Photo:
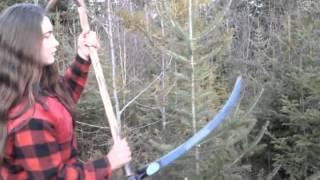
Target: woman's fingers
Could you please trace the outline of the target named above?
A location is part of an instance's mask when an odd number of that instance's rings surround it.
[[[108,155],[109,160],[113,169],[117,169],[121,167],[125,164],[131,161],[132,157],[131,156],[131,151],[126,139],[118,139],[116,140],[115,140],[114,144],[110,151]]]
[[[100,44],[98,39],[97,34],[96,32],[91,31],[87,33],[85,33],[85,44],[87,47],[91,47],[100,48]]]

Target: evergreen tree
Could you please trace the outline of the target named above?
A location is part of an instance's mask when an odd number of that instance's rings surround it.
[[[154,134],[143,135],[144,139],[153,145],[149,151],[160,152],[155,154],[154,159],[167,152],[192,135],[210,120],[228,96],[228,90],[235,77],[229,78],[221,74],[217,64],[228,56],[234,30],[225,25],[229,12],[231,1],[220,2],[198,1],[184,1],[161,1],[148,5],[148,13],[153,14],[153,18],[147,20],[140,11],[132,14],[122,11],[121,15],[126,27],[132,31],[143,34],[148,41],[152,54],[164,53],[173,59],[172,65],[167,68],[165,86],[167,118],[168,124],[166,129],[158,130],[153,130]],[[246,153],[250,152],[263,136],[263,129],[255,140],[245,139],[255,124],[255,118],[250,116],[243,118],[237,117],[246,114],[238,110],[237,115],[232,118],[211,138],[195,148],[193,152],[175,162],[174,166],[157,178],[179,178],[186,177],[208,179],[220,179],[231,178],[238,176],[246,178],[251,169],[250,165],[238,166]],[[138,105],[135,114],[139,114],[139,121],[150,122],[157,121],[161,115],[159,111],[144,110],[141,114]],[[160,91],[159,85],[154,87],[156,104],[154,106],[160,106],[157,96]],[[161,35],[161,19],[166,33]],[[144,99],[150,102],[150,94],[145,94]]]
[[[272,79],[266,83],[267,92],[263,101],[262,109],[258,115],[259,121],[270,121],[269,136],[265,141],[268,145],[266,150],[261,153],[272,158],[274,167],[279,167],[279,177],[282,179],[305,179],[313,174],[318,172],[320,167],[318,155],[319,149],[319,134],[318,129],[319,125],[319,110],[318,105],[320,96],[319,91],[319,55],[320,50],[317,44],[319,41],[319,34],[317,31],[320,22],[316,17],[320,14],[318,2],[313,2],[312,6],[307,5],[306,1],[300,1],[289,6],[282,22],[283,28],[282,33],[276,34],[277,42],[272,45],[280,48],[276,56],[277,60],[274,64],[275,67],[272,72]]]

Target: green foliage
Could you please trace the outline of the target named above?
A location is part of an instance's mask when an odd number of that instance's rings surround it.
[[[281,177],[287,179],[305,179],[320,170],[320,165],[318,155],[320,151],[319,144],[319,130],[320,124],[319,120],[320,110],[318,106],[320,98],[319,88],[320,84],[319,72],[320,68],[318,60],[320,50],[317,44],[320,40],[316,29],[319,29],[319,20],[315,20],[313,14],[304,11],[300,12],[294,11],[286,17],[285,29],[282,35],[277,38],[281,41],[282,51],[278,56],[280,60],[276,63],[280,71],[274,71],[275,75],[275,79],[269,82],[270,91],[267,94],[269,100],[263,102],[268,102],[265,110],[258,115],[259,120],[269,120],[271,123],[269,131],[271,136],[269,147],[267,151],[272,152],[272,158],[274,162],[274,166],[281,166],[280,173]]]
[[[136,135],[142,140],[137,142],[136,147],[150,155],[147,159],[144,152],[137,156],[142,162],[154,159],[166,153],[193,135],[193,116],[196,116],[196,129],[200,129],[209,121],[229,95],[231,85],[233,81],[226,80],[218,68],[217,59],[223,59],[227,56],[228,50],[231,46],[233,33],[232,29],[227,29],[223,23],[227,9],[215,4],[210,5],[207,1],[198,2],[194,0],[192,22],[188,18],[188,1],[161,1],[155,6],[159,8],[158,17],[147,21],[141,11],[131,12],[122,11],[119,13],[125,26],[131,31],[141,33],[145,36],[149,43],[150,50],[157,56],[153,57],[158,60],[162,53],[167,57],[173,57],[174,67],[170,67],[165,71],[164,90],[158,83],[153,86],[152,93],[147,93],[141,97],[138,104],[132,107],[127,111],[132,112],[128,117],[135,125],[151,124],[159,122],[157,128],[154,124],[151,128],[146,128],[142,135]],[[196,175],[194,155],[195,150],[178,160],[164,172],[159,174],[155,179],[174,179],[186,177],[193,179],[224,179],[239,176],[245,179],[250,171],[250,165],[240,165],[242,159],[248,153],[252,152],[264,133],[262,130],[258,139],[252,138],[248,135],[256,123],[255,117],[237,118],[243,116],[245,112],[239,111],[211,137],[203,142],[197,149],[200,155],[200,175]],[[162,106],[159,96],[166,94],[166,119],[168,123],[165,129],[159,127],[161,114],[158,109]],[[206,3],[211,8],[215,10],[214,17],[211,21],[200,15],[200,7],[197,3]],[[188,22],[193,24],[194,37],[190,40]],[[195,106],[195,115],[192,111],[193,102]],[[163,27],[158,25],[163,19]],[[194,58],[194,67],[190,60]],[[194,89],[194,99],[191,97]],[[147,146],[145,142],[152,145]],[[163,35],[161,30],[165,30]],[[148,106],[141,105],[148,104]]]
[[[278,133],[276,131],[273,133],[276,138],[272,141],[276,152],[274,159],[276,165],[281,165],[290,178],[291,179],[303,179],[320,170],[320,166],[318,154],[320,152],[319,141],[320,132],[317,130],[320,126],[319,118],[320,110],[317,106],[320,99],[319,89],[314,87],[319,87],[320,80],[319,77],[319,68],[310,75],[311,72],[306,68],[303,73],[294,73],[290,76],[288,76],[286,87],[291,90],[288,94],[279,99],[280,108],[278,113],[280,117],[279,122],[282,127],[282,132]]]

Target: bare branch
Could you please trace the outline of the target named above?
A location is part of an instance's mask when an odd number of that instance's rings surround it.
[[[131,100],[120,110],[120,114],[129,106],[146,91],[162,76],[163,72],[155,78],[146,88],[141,91],[140,92],[140,93]]]

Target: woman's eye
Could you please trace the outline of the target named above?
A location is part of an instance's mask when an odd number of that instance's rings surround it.
[[[49,38],[52,36],[52,33],[48,33],[44,35],[44,38],[48,39]]]

